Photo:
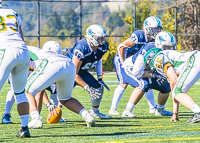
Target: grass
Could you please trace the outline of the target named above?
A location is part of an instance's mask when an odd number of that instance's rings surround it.
[[[0,124],[0,142],[35,142],[39,143],[48,142],[52,142],[87,143],[98,142],[117,143],[140,142],[166,142],[164,143],[173,142],[190,142],[195,143],[199,142],[200,138],[200,123],[192,124],[186,124],[185,121],[189,119],[193,116],[192,112],[181,105],[180,104],[179,122],[170,122],[171,117],[167,117],[157,116],[148,113],[149,109],[145,98],[144,96],[134,109],[133,111],[138,117],[131,119],[125,119],[120,116],[116,116],[111,119],[104,119],[106,120],[96,119],[97,127],[91,128],[87,128],[86,124],[81,116],[70,111],[66,107],[62,108],[64,118],[67,118],[67,122],[63,123],[51,124],[50,125],[46,123],[47,109],[44,105],[41,114],[43,118],[43,129],[30,129],[31,134],[31,138],[25,138],[23,139],[15,137],[20,127],[20,120],[16,109],[16,105],[15,103],[11,111],[12,118],[11,118],[14,124]],[[111,91],[105,90],[104,95],[100,107],[100,112],[107,114],[109,110],[111,104],[113,93],[117,85],[116,83],[117,79],[115,74],[105,74],[104,79],[108,84]],[[89,96],[82,88],[76,87],[73,92],[72,96],[78,99],[88,111],[91,107],[91,104]],[[133,89],[131,86],[128,86],[118,105],[118,110],[121,114],[125,108],[129,98],[130,94]],[[2,116],[4,112],[5,106],[6,95],[9,88],[9,84],[5,84],[1,91],[0,98],[0,116]],[[190,95],[191,95],[198,105],[200,102],[199,89],[199,85],[194,85],[188,93]],[[172,111],[172,105],[171,94],[166,105],[166,109]],[[157,101],[157,91],[154,91],[155,97],[155,101]]]

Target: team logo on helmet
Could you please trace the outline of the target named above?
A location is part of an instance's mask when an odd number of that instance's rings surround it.
[[[159,41],[162,42],[167,40],[164,40],[162,36],[159,36]]]

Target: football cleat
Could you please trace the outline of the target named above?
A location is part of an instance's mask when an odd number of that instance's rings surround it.
[[[113,116],[120,115],[120,113],[115,109],[110,109],[108,113],[110,115],[115,115]]]
[[[125,109],[123,113],[122,112],[122,117],[128,118],[132,118],[136,117],[136,115],[130,111]]]
[[[89,110],[91,115],[95,118],[104,119],[108,119],[113,118],[111,116],[103,114],[98,111],[99,112],[95,112],[91,109]]]
[[[93,116],[87,112],[85,116],[83,117],[87,125],[87,127],[95,127],[96,125],[95,120]]]
[[[173,114],[174,113],[166,110],[163,109],[165,108],[157,108],[156,112],[155,110],[155,115],[158,116],[172,116]]]
[[[66,122],[67,121],[66,118],[64,118],[60,117],[62,118],[58,121],[61,123],[62,122]]]
[[[149,111],[150,114],[155,114],[156,110],[156,108],[150,108]]]
[[[16,137],[22,137],[20,138],[30,137],[30,133],[28,127],[27,126],[25,127],[21,127],[19,132],[17,133]]]
[[[200,113],[195,113],[195,114],[191,119],[186,121],[186,123],[196,123],[200,122]]]
[[[28,128],[33,128],[38,129],[43,127],[42,117],[38,117],[40,118],[33,118],[28,124]]]
[[[11,116],[9,113],[4,113],[3,116],[2,120],[2,124],[9,124],[14,123],[10,120]]]

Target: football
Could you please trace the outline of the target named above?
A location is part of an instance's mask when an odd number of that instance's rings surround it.
[[[47,118],[47,123],[50,124],[54,124],[58,122],[61,118],[62,114],[62,111],[60,107],[56,107],[55,109],[48,113]]]

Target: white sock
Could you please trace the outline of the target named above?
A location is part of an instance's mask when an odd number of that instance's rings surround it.
[[[126,109],[126,110],[131,111],[132,111],[135,106],[135,104],[134,104],[129,101],[127,104]]]
[[[57,105],[58,105],[58,101],[57,94],[51,94],[50,96],[50,100],[52,104]]]
[[[30,113],[30,115],[32,119],[37,118],[41,117],[40,116],[39,111],[37,110],[33,111]]]
[[[25,114],[27,115],[20,115],[20,118],[22,127],[24,127],[28,126],[29,116],[29,114]]]
[[[96,108],[92,107],[92,110],[95,112],[99,112],[99,108]]]
[[[200,107],[196,104],[194,104],[191,108],[191,110],[195,113],[200,113]]]
[[[124,88],[120,85],[118,85],[114,92],[111,106],[111,109],[115,109],[116,111],[117,107],[117,106],[125,90],[125,88]]]
[[[84,108],[79,112],[80,116],[81,114],[84,119],[85,115],[89,112]]]
[[[157,104],[157,108],[163,108],[164,110],[165,106],[166,105],[161,105]]]
[[[149,91],[145,93],[145,97],[147,98],[147,103],[148,101],[149,108],[155,108],[155,103],[153,90],[151,89],[152,90],[147,90]]]
[[[14,95],[13,91],[9,90],[7,94],[5,108],[5,113],[9,113],[10,114],[11,109],[15,101]]]

